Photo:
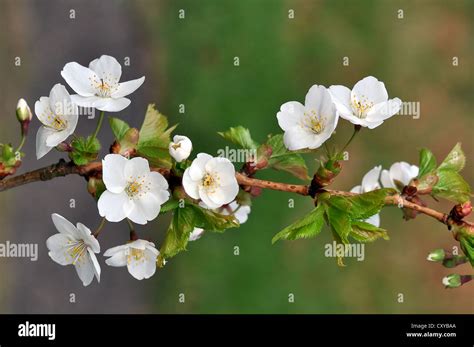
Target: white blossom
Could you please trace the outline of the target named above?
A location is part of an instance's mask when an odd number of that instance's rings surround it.
[[[107,55],[102,55],[101,57],[90,62],[89,67],[85,67],[75,62],[71,62],[66,64],[61,72],[62,76],[70,86],[77,94],[72,96],[73,100],[77,105],[85,107],[94,107],[101,111],[116,112],[120,111],[128,107],[131,102],[126,96],[132,93],[143,84],[145,77],[125,82],[119,82],[122,74],[122,67],[115,58]]]
[[[161,205],[169,199],[168,183],[164,177],[158,172],[151,172],[148,161],[146,159],[138,157],[130,160],[118,154],[108,154],[103,161],[103,180],[107,190],[103,192],[98,201],[99,214],[111,222],[118,222],[126,218],[137,224],[144,224],[156,218],[160,211]]]
[[[374,76],[368,76],[356,83],[352,90],[342,85],[334,85],[329,88],[329,91],[340,116],[354,124],[372,129],[382,124],[387,119],[399,112],[402,103],[399,98],[389,99],[387,91],[383,82],[379,81]]]
[[[139,239],[128,243],[108,249],[104,254],[104,256],[109,257],[106,261],[107,265],[115,267],[122,267],[127,266],[128,272],[137,280],[147,279],[154,275],[156,268],[156,264],[157,258],[160,253],[155,247],[155,244],[145,240]]]
[[[186,169],[183,176],[183,186],[186,193],[193,199],[201,199],[210,208],[217,208],[229,203],[234,200],[237,195],[239,188],[235,175],[235,169],[233,165],[228,159],[219,157],[213,157],[204,153],[199,153],[189,168]]]
[[[381,174],[381,181],[382,185],[386,188],[394,188],[400,190],[401,187],[409,184],[412,179],[418,176],[419,168],[415,165],[411,165],[405,162],[397,162],[392,165],[389,170],[383,170]]]
[[[99,282],[101,270],[95,254],[100,252],[100,246],[97,240],[91,233],[90,229],[80,223],[75,226],[63,217],[57,214],[53,214],[52,219],[55,226],[59,233],[52,236],[47,239],[46,244],[49,251],[48,255],[50,256],[52,260],[61,265],[74,265],[78,275],[84,286],[88,286],[92,281],[95,276]]]
[[[42,125],[38,130],[36,138],[36,153],[37,159],[40,159],[55,147],[68,138],[74,132],[78,122],[78,107],[72,102],[69,94],[64,86],[60,84],[56,84],[50,91],[49,97],[41,97],[35,104],[35,113]]]
[[[192,143],[190,139],[188,137],[179,135],[175,135],[173,138],[173,142],[170,142],[169,147],[169,152],[172,157],[177,161],[175,162],[182,162],[182,161],[187,159],[191,153],[192,151]]]
[[[323,86],[313,85],[308,92],[305,99],[305,106],[299,102],[295,101],[288,102],[282,105],[279,112],[277,113],[277,117],[280,128],[284,130],[284,144],[289,150],[310,149],[315,149],[320,147],[326,140],[330,138],[336,127],[338,122],[338,114],[327,89]]]

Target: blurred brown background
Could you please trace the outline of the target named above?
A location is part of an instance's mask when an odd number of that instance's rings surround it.
[[[360,183],[362,175],[378,163],[388,168],[392,162],[402,160],[417,164],[419,148],[428,146],[440,159],[460,140],[469,160],[463,174],[469,183],[474,183],[473,166],[473,27],[474,1],[292,1],[288,0],[196,1],[58,1],[0,0],[0,96],[0,141],[18,143],[19,133],[13,110],[19,97],[25,97],[31,106],[56,83],[66,84],[59,73],[66,62],[76,61],[84,65],[102,54],[114,55],[121,63],[128,56],[132,65],[123,67],[124,80],[146,76],[146,83],[131,96],[132,105],[116,115],[139,127],[148,103],[152,102],[175,123],[181,123],[177,132],[191,137],[196,152],[214,153],[227,144],[214,133],[239,124],[248,127],[257,141],[279,131],[275,115],[282,103],[291,100],[302,101],[311,84],[343,84],[349,86],[370,74],[385,82],[390,96],[421,103],[421,117],[395,116],[374,131],[364,130],[350,147],[350,157],[334,187],[346,190]],[[31,262],[27,259],[0,259],[0,313],[101,313],[106,312],[143,313],[473,313],[472,284],[455,290],[445,290],[439,281],[451,271],[424,260],[431,249],[456,245],[444,227],[424,216],[405,223],[396,207],[382,210],[382,226],[389,230],[391,241],[379,241],[366,247],[366,261],[347,260],[347,268],[337,268],[334,259],[324,258],[324,245],[333,240],[327,231],[315,239],[270,245],[271,236],[312,208],[308,199],[296,198],[295,209],[288,209],[289,193],[266,192],[254,202],[249,221],[237,230],[228,230],[224,235],[208,234],[171,261],[150,280],[137,282],[123,269],[108,268],[99,255],[103,271],[101,283],[83,288],[72,267],[60,267],[49,259],[44,241],[55,232],[49,215],[56,212],[75,222],[80,221],[93,229],[99,222],[96,205],[87,193],[82,177],[71,177],[26,186],[0,194],[0,241],[39,243],[39,261]],[[53,152],[39,161],[35,159],[34,137],[40,122],[34,121],[25,151],[27,155],[20,173],[56,162],[60,155]],[[102,251],[127,239],[127,227],[123,224],[109,224],[100,236]],[[164,217],[140,230],[140,235],[160,241],[169,221]],[[341,145],[350,136],[351,125],[342,120],[332,141]],[[90,134],[96,121],[82,118],[76,133]],[[264,172],[261,177],[297,182],[285,174]],[[113,135],[105,125],[100,134],[105,150]],[[429,202],[442,210],[449,210],[450,204]],[[464,264],[458,272],[472,274],[472,268]],[[185,115],[178,112],[179,104],[187,106]],[[76,199],[76,209],[69,208],[69,199]],[[295,303],[288,303],[288,293],[295,294]],[[76,304],[69,303],[70,293],[76,294]],[[180,292],[186,295],[186,303],[178,302]],[[233,256],[234,245],[240,248],[240,256]],[[233,66],[235,56],[240,58],[240,67]],[[343,66],[343,57],[349,57],[350,66]],[[404,303],[397,302],[399,292],[404,295]],[[459,57],[459,66],[453,66],[452,58]],[[21,66],[15,66],[15,57],[21,57]],[[312,168],[316,167],[311,157],[307,157]],[[180,10],[184,10],[185,18],[179,19]],[[294,19],[288,18],[293,9]]]

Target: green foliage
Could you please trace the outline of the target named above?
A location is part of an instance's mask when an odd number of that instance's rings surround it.
[[[113,117],[109,117],[109,123],[116,140],[119,142],[123,139],[126,133],[130,128],[130,126],[124,121],[118,118]]]
[[[241,126],[232,127],[228,130],[224,132],[218,132],[218,134],[227,140],[245,149],[256,149],[260,145],[252,139],[250,132],[248,129]]]
[[[438,170],[437,173],[438,181],[433,188],[432,193],[435,197],[439,197],[447,199],[458,203],[462,203],[470,199],[470,187],[467,182],[463,179],[461,175],[455,171],[447,169],[445,170]]]
[[[149,104],[144,121],[139,133],[139,138],[137,146],[138,155],[147,158],[152,165],[164,168],[171,168],[172,164],[168,149],[169,143],[171,142],[170,135],[177,125],[168,128],[168,122],[167,117],[158,112],[153,104]]]
[[[432,189],[431,194],[436,198],[444,198],[459,203],[469,200],[471,191],[469,184],[465,181],[459,173],[465,166],[466,159],[460,143],[457,143],[440,165],[436,169],[436,160],[432,152],[427,149],[420,150],[420,159],[419,163],[420,171],[418,177],[418,189]]]
[[[22,155],[21,153],[19,154],[15,152],[11,144],[0,144],[0,163],[5,167],[14,167]]]
[[[378,213],[383,206],[385,198],[389,195],[396,192],[392,189],[379,189],[371,192],[358,195],[345,197],[343,196],[331,196],[327,193],[321,194],[318,198],[318,203],[317,207],[304,217],[287,227],[273,237],[272,242],[274,243],[279,240],[294,240],[302,238],[310,238],[319,234],[325,221],[329,225],[336,243],[348,244],[350,238],[363,243],[372,242],[380,238],[388,240],[388,236],[386,230],[377,227],[362,220],[364,220]],[[342,257],[337,259],[338,265],[342,266],[344,265]]]
[[[437,163],[434,154],[429,150],[425,148],[420,149],[419,160],[419,172],[418,177],[422,177],[434,171],[436,168]]]
[[[265,145],[271,147],[272,153],[269,159],[269,163],[268,167],[278,170],[285,171],[303,180],[309,180],[308,171],[304,158],[300,154],[308,151],[288,151],[285,146],[283,140],[283,134],[279,134],[270,137],[267,141]]]
[[[324,215],[325,211],[324,206],[320,204],[308,214],[304,217],[296,222],[287,227],[274,236],[272,240],[272,244],[279,240],[294,240],[304,238],[309,238],[317,236],[321,232],[324,222]]]
[[[97,159],[99,152],[101,148],[101,145],[97,138],[90,136],[86,138],[82,137],[78,137],[74,139],[71,143],[72,150],[69,155],[74,164],[79,165],[85,165]]]
[[[387,234],[386,230],[375,226],[369,223],[362,221],[352,221],[352,229],[350,235],[353,239],[361,243],[372,242],[382,237],[384,240],[389,240],[388,234]]]
[[[474,267],[474,234],[472,234],[472,229],[470,233],[469,232],[461,233],[459,240],[461,248],[468,259],[472,267]]]
[[[237,227],[240,225],[233,215],[222,215],[215,212],[187,202],[183,208],[179,207],[176,200],[168,205],[163,205],[164,209],[173,210],[173,218],[167,232],[160,251],[160,257],[158,261],[160,265],[163,265],[163,259],[171,258],[180,252],[185,250],[191,233],[195,227],[202,228],[208,231],[222,232],[229,228]]]

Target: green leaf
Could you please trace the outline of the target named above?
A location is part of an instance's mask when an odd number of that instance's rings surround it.
[[[349,243],[348,238],[352,230],[352,225],[350,216],[348,212],[349,211],[341,210],[328,204],[329,205],[326,205],[326,215],[328,220],[328,224],[329,224],[334,233],[336,233],[344,244]]]
[[[186,246],[188,242],[190,233],[193,231],[196,220],[195,214],[192,208],[188,206],[174,210],[173,218],[167,232],[160,251],[160,259],[167,259],[172,257],[182,251],[186,250]]]
[[[100,143],[97,138],[89,136],[90,137],[85,138],[81,137],[76,138],[71,142],[71,146],[73,150],[69,154],[70,157],[76,165],[85,165],[92,161],[96,160],[101,147]]]
[[[461,171],[464,168],[466,160],[465,155],[461,147],[461,143],[457,143],[451,151],[443,161],[438,168],[438,170],[453,170],[457,172]]]
[[[11,167],[15,166],[17,162],[21,157],[23,155],[18,155],[14,150],[11,144],[0,144],[0,163],[2,163],[4,167]]]
[[[144,121],[139,133],[139,139],[137,148],[138,154],[148,159],[152,165],[167,168],[171,168],[171,158],[169,154],[168,147],[171,141],[170,136],[171,132],[175,129],[177,125],[168,128],[168,122],[167,118],[156,110],[154,104],[149,104]]]
[[[301,219],[292,224],[281,231],[272,238],[272,244],[279,240],[294,240],[304,238],[309,238],[317,236],[321,232],[324,221],[324,214],[325,210],[324,206],[321,204],[314,209],[309,213]]]
[[[124,121],[118,118],[113,117],[109,117],[109,123],[116,140],[119,142],[122,140],[126,133],[130,128],[130,126]]]
[[[392,189],[386,188],[384,189],[379,189],[365,193],[347,197],[337,196],[331,196],[328,200],[328,204],[348,214],[353,220],[366,219],[374,215],[380,211],[384,204],[385,197],[392,193],[396,192]]]
[[[455,171],[446,169],[444,170],[438,170],[437,174],[438,178],[438,181],[432,190],[432,196],[444,198],[458,203],[462,203],[470,199],[470,188],[467,182]]]
[[[466,234],[462,235],[459,241],[460,241],[461,248],[468,259],[472,267],[474,267],[474,235],[470,235]]]
[[[272,154],[270,158],[268,167],[278,170],[285,171],[303,180],[309,180],[308,171],[304,158],[296,151],[288,151],[284,145],[283,139],[283,135],[279,134],[273,136],[268,139],[266,144],[272,148]]]
[[[189,205],[189,207],[193,209],[196,217],[195,226],[202,228],[208,231],[222,232],[229,228],[239,227],[240,225],[236,218],[232,215],[223,215],[215,212],[209,209],[205,209],[197,205]]]
[[[259,145],[252,138],[249,130],[241,126],[232,127],[228,130],[224,132],[218,132],[218,134],[227,140],[245,149],[256,149]]]
[[[375,226],[369,223],[362,221],[352,221],[352,230],[350,236],[355,240],[362,243],[372,242],[382,237],[384,240],[389,240],[388,234],[387,234],[386,230]]]
[[[161,206],[160,210],[160,214],[163,214],[173,210],[179,207],[180,202],[179,201],[172,198],[171,198],[162,205]]]
[[[429,173],[435,170],[437,164],[436,159],[433,153],[429,150],[425,148],[420,149],[419,162],[419,172],[418,177],[420,178]]]

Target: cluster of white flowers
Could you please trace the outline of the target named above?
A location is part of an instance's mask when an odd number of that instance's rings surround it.
[[[307,93],[304,105],[296,101],[291,101],[282,105],[277,115],[279,125],[284,131],[284,143],[289,150],[310,149],[319,148],[324,142],[330,138],[337,125],[339,117],[347,120],[356,125],[373,129],[380,125],[387,119],[399,112],[401,105],[401,100],[397,98],[389,100],[387,91],[383,82],[378,81],[375,77],[368,76],[355,84],[352,90],[344,86],[334,85],[327,89],[323,86],[313,85]]]
[[[361,185],[357,185],[351,189],[351,192],[361,194],[369,192],[374,190],[379,189],[383,186],[385,188],[393,188],[400,191],[400,188],[409,184],[411,180],[418,176],[419,168],[415,165],[411,165],[405,162],[397,162],[392,164],[389,170],[382,170],[382,166],[376,166],[364,175]],[[372,216],[365,221],[378,227],[380,226],[380,216],[378,214]]]
[[[41,97],[35,104],[35,113],[42,125],[37,132],[36,145],[36,153],[38,160],[73,134],[78,122],[78,106],[95,108],[102,111],[117,112],[126,108],[131,101],[124,97],[134,92],[143,84],[145,77],[126,82],[119,82],[122,72],[122,67],[114,57],[103,55],[89,63],[89,69],[75,62],[67,63],[61,72],[62,76],[73,90],[78,94],[71,96],[62,84],[56,84],[51,90],[49,97]]]

